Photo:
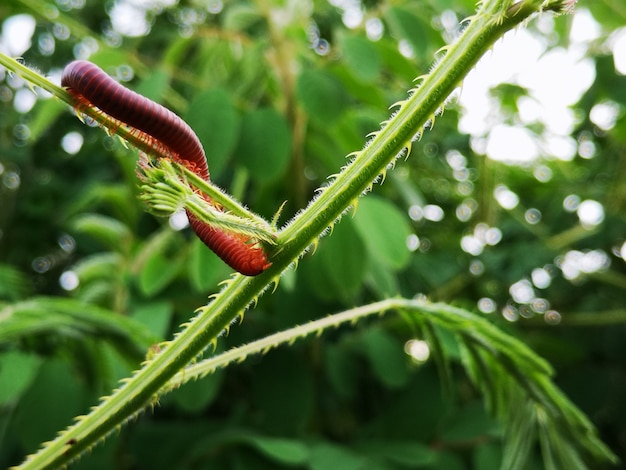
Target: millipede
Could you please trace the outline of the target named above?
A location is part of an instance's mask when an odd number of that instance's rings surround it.
[[[194,130],[175,113],[155,102],[121,85],[96,65],[88,61],[78,60],[70,63],[64,68],[61,83],[76,99],[75,109],[80,112],[85,109],[94,107],[120,124],[128,127],[138,139],[146,143],[157,157],[169,158],[185,166],[207,182],[210,178],[205,152]],[[264,250],[249,237],[235,233],[230,233],[213,227],[199,219],[187,210],[190,225],[198,237],[227,264],[241,274],[252,276],[258,275],[271,265]]]

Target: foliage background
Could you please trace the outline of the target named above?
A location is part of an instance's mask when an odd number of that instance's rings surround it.
[[[388,296],[421,294],[488,313],[494,322],[522,338],[556,367],[558,385],[595,421],[604,439],[623,460],[626,453],[624,290],[626,286],[624,206],[626,202],[624,144],[626,79],[616,72],[608,45],[625,20],[611,2],[581,2],[603,29],[585,53],[595,64],[595,80],[573,109],[578,121],[570,137],[594,157],[560,161],[547,152],[531,165],[511,166],[486,158],[457,127],[462,111],[454,102],[404,161],[360,205],[355,217],[345,217],[312,255],[307,255],[230,335],[221,340],[220,349],[240,344],[285,327]],[[36,21],[31,47],[21,53],[27,63],[56,77],[66,62],[90,52],[90,59],[129,82],[129,86],[177,111],[195,129],[206,148],[213,180],[268,218],[286,200],[283,221],[302,208],[329,174],[335,173],[389,114],[387,106],[404,97],[415,76],[427,72],[437,50],[451,40],[446,14],[461,19],[474,12],[474,1],[450,0],[443,2],[363,2],[364,18],[383,22],[383,37],[371,42],[363,25],[347,29],[345,9],[323,2],[197,2],[145,7],[150,31],[136,37],[123,36],[110,23],[121,3],[5,1],[0,8],[4,34],[8,19],[19,14],[30,14]],[[31,92],[16,78],[4,73],[0,94],[0,294],[5,308],[27,300],[38,328],[22,336],[0,335],[0,466],[13,465],[94,403],[135,367],[152,343],[171,336],[230,271],[193,237],[146,213],[137,198],[134,152],[99,130],[86,127],[60,103],[39,98],[32,108],[19,112],[19,95]],[[280,349],[184,387],[165,397],[153,414],[144,415],[78,464],[93,468],[269,468],[294,466],[302,441],[318,448],[312,468],[359,468],[369,455],[368,468],[496,468],[501,454],[499,425],[485,413],[479,396],[462,374],[455,375],[454,388],[444,393],[433,361],[415,363],[402,349],[418,332],[399,318],[389,317]],[[56,297],[68,297],[85,302],[87,312],[129,317],[134,326],[119,333],[89,317],[83,323],[63,322],[71,309]],[[519,123],[519,103],[527,91],[513,83],[494,87],[492,97],[499,103],[494,122]],[[572,194],[601,203],[606,214],[601,224],[585,228],[563,202]],[[553,48],[567,47],[569,18],[558,18],[549,31],[532,21],[527,27]],[[500,230],[501,239],[474,255],[462,249],[463,237],[485,233],[482,225]],[[596,256],[600,264],[572,279],[564,275],[566,254]],[[591,109],[607,102],[617,111],[613,127],[601,129],[590,120]],[[506,211],[493,195],[500,184],[519,195],[520,206]],[[84,139],[78,153],[69,153],[63,138],[73,131]],[[539,267],[550,275],[550,284],[541,289],[532,272]],[[429,206],[443,209],[442,221],[420,216]],[[547,133],[539,121],[527,127],[539,140]],[[410,234],[420,237],[417,251],[405,249]],[[530,207],[541,211],[540,222],[527,218]],[[413,57],[401,55],[398,45],[412,47]],[[521,298],[518,288],[534,294]],[[536,176],[547,169],[551,179]],[[445,348],[454,356],[454,343]]]

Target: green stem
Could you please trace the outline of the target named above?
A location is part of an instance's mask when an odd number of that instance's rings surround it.
[[[236,200],[225,193],[211,183],[204,180],[183,165],[177,165],[178,169],[187,181],[193,186],[205,194],[214,202],[224,207],[230,213],[243,219],[247,219],[252,221],[259,226],[265,226],[269,232],[271,228],[265,219],[264,219],[248,209]]]
[[[215,228],[242,235],[274,245],[275,241],[275,235],[272,226],[262,218],[248,210],[209,182],[205,181],[184,166],[163,158],[157,166],[146,164],[140,164],[138,174],[144,183],[141,188],[142,192],[140,196],[153,212],[162,216],[169,216],[184,207],[195,215],[201,220]],[[202,195],[193,190],[192,186],[201,191]],[[219,206],[224,207],[228,211],[222,211]],[[210,202],[203,196],[208,196]]]
[[[75,101],[71,94],[64,89],[56,85],[48,80],[36,71],[30,69],[19,61],[0,52],[0,64],[19,76],[32,85],[39,87],[55,96],[70,105],[74,107]]]
[[[596,430],[588,418],[575,407],[551,380],[553,371],[549,364],[536,354],[521,341],[502,331],[487,320],[462,309],[439,303],[433,303],[420,299],[393,298],[362,306],[296,326],[233,349],[194,364],[177,373],[173,378],[159,393],[165,393],[186,383],[204,376],[233,363],[240,363],[252,354],[264,354],[274,348],[292,343],[307,336],[319,335],[330,328],[337,328],[343,324],[352,323],[369,316],[383,314],[390,311],[410,316],[413,320],[431,326],[436,325],[455,335],[460,345],[465,347],[475,360],[460,361],[476,386],[482,388],[486,405],[496,403],[496,397],[514,394],[515,398],[498,404],[492,410],[496,417],[506,423],[509,430],[505,439],[505,448],[523,438],[529,443],[521,453],[519,447],[515,450],[516,459],[526,460],[533,440],[533,430],[544,423],[553,427],[552,438],[558,445],[548,447],[545,452],[558,454],[562,444],[576,443],[567,453],[569,457],[583,449],[599,461],[616,462],[616,456],[598,438]],[[532,405],[529,409],[542,414],[542,421],[538,420],[535,414],[526,412],[519,416],[520,421],[511,421],[511,413],[525,403]],[[438,341],[434,335],[428,343],[430,349],[437,355]],[[520,426],[527,430],[529,434],[519,435]],[[478,367],[481,376],[475,375]],[[441,349],[439,354],[446,355]]]
[[[78,103],[75,97],[65,89],[54,84],[38,73],[22,64],[18,61],[5,55],[0,52],[0,64],[17,74],[31,84],[49,92],[57,98],[60,99],[74,108],[79,110],[81,115],[87,116],[110,131],[113,134],[118,136],[146,154],[158,157],[165,156],[156,152],[154,146],[148,141],[140,137],[141,133],[137,133],[134,129],[125,125],[118,120],[111,117],[94,107],[88,107]]]

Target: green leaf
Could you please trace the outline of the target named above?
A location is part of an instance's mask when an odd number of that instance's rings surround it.
[[[327,72],[320,70],[306,70],[298,76],[296,87],[297,96],[307,113],[313,118],[318,120],[323,123],[329,124],[334,122],[341,116],[345,109],[347,102],[345,92],[339,81]]]
[[[90,60],[96,64],[108,73],[113,69],[121,64],[128,63],[128,51],[118,48],[102,48],[90,56]]]
[[[316,252],[312,254],[311,258],[303,261],[306,265],[305,275],[316,294],[322,298],[329,299],[338,297],[348,301],[362,288],[368,259],[368,254],[363,243],[357,233],[351,220],[347,218],[336,225],[331,234],[322,239]]]
[[[164,338],[167,334],[173,313],[173,306],[170,302],[164,301],[141,303],[132,309],[132,319],[146,326],[151,333],[157,338]]]
[[[240,4],[235,4],[226,9],[223,22],[224,29],[234,31],[241,31],[262,20],[258,9],[250,5]]]
[[[302,362],[302,358],[295,355],[293,351],[277,350],[264,357],[263,361],[254,367],[254,380],[250,389],[250,394],[253,398],[252,407],[258,410],[257,418],[265,422],[274,435],[290,435],[301,432],[309,426],[313,418],[315,381],[313,374],[308,364]]]
[[[356,447],[364,454],[374,457],[378,460],[383,459],[392,463],[401,465],[404,468],[419,468],[431,464],[435,461],[437,456],[436,452],[426,445],[418,442],[409,442],[387,441],[382,440],[378,441],[369,441],[359,442]]]
[[[35,449],[42,442],[52,439],[58,430],[66,427],[71,423],[73,417],[86,411],[86,407],[83,401],[85,397],[85,389],[74,370],[72,370],[66,362],[57,359],[47,361],[41,365],[37,376],[18,404],[15,417],[16,427],[22,445],[27,449]]]
[[[356,77],[365,82],[372,82],[377,78],[380,72],[381,61],[378,51],[374,44],[369,40],[363,36],[347,35],[343,37],[341,45],[346,63]]]
[[[381,328],[372,328],[367,331],[363,338],[363,346],[364,352],[368,358],[374,372],[380,381],[390,388],[398,388],[404,386],[407,382],[409,378],[409,372],[407,366],[407,357],[403,350],[403,345],[395,338],[385,330]]]
[[[240,117],[235,107],[231,96],[226,90],[217,88],[205,91],[194,97],[186,114],[186,120],[198,136],[204,148],[212,177],[217,178],[222,173],[226,166],[229,158],[236,146],[240,127]]]
[[[309,458],[310,453],[308,447],[304,444],[298,441],[289,439],[272,438],[259,436],[253,436],[248,439],[250,443],[266,456],[276,462],[291,466],[296,465],[302,465],[306,463]]]
[[[502,470],[522,470],[528,467],[529,454],[536,441],[536,433],[535,429],[536,419],[536,408],[533,403],[529,402],[525,403],[518,403],[510,407],[505,436],[504,448],[499,450],[501,465],[493,468],[499,468]]]
[[[500,446],[494,443],[486,443],[475,448],[472,456],[473,464],[473,468],[484,470],[498,470],[502,461],[502,450]],[[502,467],[510,470],[514,470],[514,467]]]
[[[394,272],[390,267],[381,263],[378,259],[374,258],[371,263],[370,269],[368,270],[367,285],[378,298],[382,299],[391,297],[400,294],[401,290]]]
[[[397,42],[389,38],[385,37],[376,43],[379,53],[383,63],[383,68],[389,73],[396,77],[396,79],[403,80],[407,83],[414,79],[416,75],[416,69],[414,63],[400,53]]]
[[[0,264],[0,299],[3,298],[11,300],[17,300],[25,297],[30,289],[30,283],[27,277],[19,270],[7,264]]]
[[[74,229],[79,232],[90,236],[117,252],[122,252],[126,251],[124,248],[128,247],[132,239],[132,234],[129,228],[124,224],[113,218],[97,214],[83,214],[74,219],[72,225]]]
[[[135,223],[141,211],[140,204],[136,203],[128,203],[135,199],[135,194],[128,184],[116,183],[92,182],[90,186],[81,194],[80,198],[75,199],[68,210],[69,214],[77,215],[87,211],[105,210],[111,214],[116,219],[130,226]]]
[[[410,258],[410,253],[406,244],[407,237],[412,233],[408,220],[408,216],[400,211],[397,207],[384,199],[372,196],[360,200],[354,220],[355,227],[366,245],[369,253],[382,264],[398,270],[406,266]]]
[[[358,385],[358,357],[348,348],[339,345],[329,344],[324,349],[325,372],[328,378],[329,383],[336,393],[345,398],[351,398],[356,394]]]
[[[385,18],[389,25],[392,32],[397,39],[404,39],[409,43],[416,57],[423,57],[428,50],[425,46],[429,44],[429,36],[426,34],[429,30],[428,26],[424,24],[422,20],[404,8],[396,7],[391,7],[386,11]]]
[[[180,256],[167,256],[164,252],[155,250],[153,253],[150,253],[139,274],[139,286],[143,294],[149,297],[153,296],[167,286],[176,276],[179,272],[184,259]]]
[[[173,36],[168,42],[166,49],[162,53],[161,57],[162,65],[167,69],[181,67],[181,64],[185,64],[188,57],[189,51],[195,43],[194,36],[188,37]]]
[[[164,398],[164,403],[172,402],[176,403],[178,407],[190,414],[198,412],[210,405],[217,396],[222,384],[224,376],[224,371],[220,369],[205,377],[197,380],[188,382]]]
[[[29,138],[30,142],[36,142],[48,131],[54,122],[62,113],[66,111],[66,105],[55,99],[49,99],[45,101],[39,100],[36,106],[31,114],[31,118],[28,125],[30,133]]]
[[[333,76],[340,81],[346,93],[349,93],[349,98],[350,102],[358,102],[359,106],[349,106],[344,107],[345,111],[340,118],[348,123],[343,125],[351,126],[361,130],[365,127],[367,127],[365,134],[358,135],[358,146],[353,145],[345,152],[347,153],[362,146],[366,135],[373,131],[380,129],[380,123],[387,118],[386,109],[389,103],[389,98],[385,92],[385,90],[380,88],[378,80],[366,82],[347,67],[337,66],[332,68]],[[326,131],[335,131],[331,128]]]
[[[164,70],[155,70],[146,77],[136,89],[136,92],[154,101],[158,102],[162,101],[162,98],[169,84],[169,76]]]
[[[247,168],[252,178],[260,182],[269,182],[277,179],[284,175],[289,159],[291,151],[291,134],[287,123],[282,115],[273,109],[266,108],[252,111],[243,116],[240,139],[236,152],[237,159]]]
[[[34,379],[42,361],[41,358],[33,354],[28,354],[17,351],[8,351],[0,356],[0,407],[5,406],[10,406],[11,402],[17,400],[23,392],[27,389]]]
[[[72,268],[72,269],[78,277],[82,286],[89,283],[103,279],[113,279],[118,278],[122,268],[124,258],[117,253],[111,252],[104,252],[85,257],[79,260]]]
[[[216,286],[218,282],[225,278],[230,269],[225,263],[198,238],[194,237],[192,244],[188,266],[188,274],[193,288],[198,292],[204,292]]]
[[[437,454],[437,459],[435,463],[428,468],[428,470],[466,470],[467,466],[460,455],[451,451],[442,451]]]
[[[62,338],[66,341],[84,341],[86,337],[96,338],[112,345],[122,353],[134,358],[144,354],[146,347],[158,340],[144,326],[126,317],[105,309],[76,300],[51,297],[37,297],[29,300],[3,306],[0,317],[0,344],[33,338],[37,336]]]
[[[352,470],[359,470],[365,468],[365,459],[361,456],[352,451],[340,446],[328,443],[320,443],[313,446],[309,466],[310,470],[327,470],[331,469]]]
[[[446,442],[470,441],[478,437],[493,434],[499,431],[500,427],[490,416],[486,414],[484,407],[481,403],[475,402],[459,410],[450,417],[443,431],[442,437]]]

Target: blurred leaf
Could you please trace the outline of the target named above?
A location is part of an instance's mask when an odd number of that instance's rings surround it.
[[[260,15],[258,9],[252,6],[243,4],[234,4],[225,10],[224,27],[226,30],[241,31],[260,21],[262,17]]]
[[[423,57],[428,50],[429,38],[426,32],[430,29],[419,18],[409,11],[400,7],[391,7],[386,11],[385,18],[393,34],[399,39],[403,39],[407,41],[416,57]]]
[[[218,88],[208,90],[194,97],[186,114],[186,120],[198,136],[205,150],[210,172],[213,178],[217,178],[225,169],[229,159],[236,146],[239,133],[240,119],[230,94],[223,89]]]
[[[347,35],[343,37],[341,45],[348,66],[357,78],[365,82],[370,82],[376,79],[380,71],[380,59],[378,51],[372,42],[363,36]]]
[[[205,292],[209,289],[217,285],[218,282],[225,278],[230,268],[198,238],[194,237],[192,241],[188,270],[191,283],[195,290],[199,292]]]
[[[374,441],[369,440],[367,441],[359,442],[356,447],[363,454],[376,458],[377,460],[382,459],[402,466],[402,468],[423,468],[431,464],[435,461],[437,456],[436,452],[426,445],[415,442],[384,441],[386,440]]]
[[[160,251],[155,251],[148,255],[147,259],[140,272],[139,277],[139,286],[143,294],[149,297],[153,296],[169,285],[179,272],[183,264],[183,258],[180,253],[173,256],[168,255],[164,252]]]
[[[390,388],[397,388],[401,387],[407,383],[409,376],[409,372],[407,366],[408,359],[403,350],[403,345],[397,339],[381,328],[370,328],[363,336],[363,352],[368,357],[374,373],[384,385]]]
[[[183,467],[190,461],[198,463],[204,461],[219,462],[219,455],[208,455],[217,442],[222,443],[224,440],[216,426],[207,418],[200,420],[170,420],[164,421],[156,420],[150,423],[140,420],[129,435],[125,444],[132,454],[147,468],[166,468],[170,469]],[[160,445],[154,445],[157,441]]]
[[[71,268],[78,277],[82,286],[101,279],[113,279],[119,276],[123,263],[123,258],[117,253],[109,252],[95,254],[81,259]]]
[[[29,282],[25,274],[24,274],[19,270],[7,264],[0,263],[0,299],[6,299],[12,301],[24,298],[30,290]]]
[[[107,279],[101,279],[93,280],[83,285],[79,285],[78,289],[74,293],[76,299],[91,305],[99,305],[105,307],[113,307],[116,296],[116,287],[120,287],[116,279],[111,278]]]
[[[437,457],[436,461],[433,465],[429,467],[429,470],[466,470],[467,467],[463,460],[461,456],[449,451],[442,451],[437,453]]]
[[[401,81],[405,87],[419,74],[420,70],[416,69],[414,63],[406,57],[401,54],[398,47],[397,41],[386,37],[379,41],[375,44],[379,51],[379,56],[383,63],[383,68],[393,75],[395,79]],[[392,101],[398,100],[402,96],[396,96]]]
[[[448,442],[461,442],[475,439],[480,436],[489,435],[499,431],[500,427],[494,419],[487,415],[481,402],[475,402],[464,407],[458,410],[448,419],[443,432],[442,438]]]
[[[164,70],[154,70],[144,79],[141,82],[136,88],[136,92],[156,102],[163,102],[162,98],[169,85],[169,76]]]
[[[47,99],[45,100],[39,100],[34,111],[34,118],[32,118],[28,125],[30,133],[29,139],[34,142],[40,139],[58,117],[62,113],[66,111],[66,105],[55,99]]]
[[[166,50],[163,51],[162,62],[163,66],[169,69],[177,67],[184,62],[189,50],[193,45],[194,41],[194,37],[173,37],[171,41],[167,46]]]
[[[261,424],[261,428],[269,430],[274,435],[292,435],[300,432],[308,427],[312,416],[314,402],[313,375],[309,365],[303,363],[301,359],[291,351],[277,350],[263,357],[263,361],[256,365],[254,369],[254,377],[249,396],[255,409],[255,421]]]
[[[319,443],[311,447],[311,457],[309,467],[312,470],[327,470],[333,468],[345,470],[357,470],[365,468],[366,461],[363,457],[348,449],[334,444],[326,443]]]
[[[339,118],[344,111],[347,100],[344,89],[341,85],[333,76],[322,70],[312,70],[306,69],[298,76],[296,90],[299,99],[308,114],[313,118],[318,120],[323,123],[331,124]]]
[[[371,196],[360,201],[354,220],[355,227],[366,245],[369,253],[380,262],[395,269],[401,269],[409,262],[410,253],[407,247],[407,238],[412,232],[408,222],[408,215],[403,214],[397,207],[385,200],[374,196]]]
[[[418,288],[420,292],[425,292],[429,291],[437,286],[446,285],[460,274],[461,268],[458,257],[454,254],[449,252],[437,250],[436,252],[426,255],[418,250],[411,255],[411,266],[415,277],[424,280],[424,285]]]
[[[376,257],[372,257],[371,264],[368,270],[368,277],[366,280],[368,288],[372,290],[378,298],[382,299],[391,297],[395,295],[399,295],[401,290],[397,278],[394,274],[394,270],[380,261]]]
[[[339,165],[344,163],[345,156],[362,144],[367,135],[380,128],[380,121],[385,117],[365,106],[355,109],[348,109],[344,111],[341,117],[334,122],[332,127],[326,129],[326,132],[334,139],[341,154],[332,156],[332,164],[328,166],[333,170]]]
[[[154,295],[170,284],[179,273],[185,260],[185,253],[181,246],[181,235],[177,232],[165,227],[163,229],[153,234],[150,238],[145,241],[135,259],[133,269],[138,272],[139,276],[138,280],[140,288],[143,294],[149,297]]]
[[[343,120],[348,120],[350,125],[359,124],[359,118],[365,117],[369,122],[370,127],[365,134],[360,136],[359,143],[361,146],[366,134],[372,131],[380,128],[380,123],[389,117],[382,110],[388,106],[389,98],[383,89],[380,88],[377,81],[366,81],[355,75],[349,68],[341,66],[336,66],[331,69],[333,74],[341,83],[351,99],[360,102],[359,107],[351,107],[346,109],[346,113],[342,117]],[[352,146],[347,152],[351,151],[356,147]],[[346,114],[350,115],[347,119]],[[334,129],[328,129],[330,132]]]
[[[128,56],[127,52],[121,49],[111,48],[104,48],[97,51],[90,56],[90,61],[94,62],[106,72],[111,74],[112,70],[122,64],[128,63]]]
[[[224,375],[224,371],[220,369],[206,377],[193,381],[188,382],[165,397],[162,404],[174,402],[179,408],[187,413],[191,413],[198,412],[205,409],[211,404],[218,394],[222,386]]]
[[[79,232],[90,236],[99,241],[107,247],[115,251],[122,252],[126,251],[132,239],[132,234],[129,228],[124,224],[113,218],[97,214],[83,214],[74,219],[72,225],[73,229]]]
[[[528,95],[528,90],[525,88],[518,85],[504,83],[490,89],[490,95],[493,97],[497,97],[503,107],[508,112],[514,114],[519,112],[518,105],[518,101],[519,99]]]
[[[128,225],[135,223],[141,211],[139,202],[134,204],[135,194],[127,184],[98,182],[91,185],[81,194],[80,198],[75,199],[72,204],[67,210],[68,215],[80,215],[81,212],[105,209],[111,212],[115,218]]]
[[[504,449],[499,448],[500,460],[501,465],[497,467],[503,469],[520,470],[527,468],[530,452],[535,443],[536,433],[534,426],[534,421],[527,417],[536,412],[532,403],[520,403],[510,411],[510,415],[506,427],[507,440],[506,438]]]
[[[261,109],[252,111],[244,115],[242,122],[240,139],[236,152],[237,159],[247,168],[252,178],[262,183],[273,181],[282,176],[287,168],[291,151],[291,136],[289,128],[283,116],[272,109]]]
[[[143,303],[133,308],[132,313],[132,319],[147,327],[150,332],[157,338],[165,338],[169,328],[173,313],[173,308],[170,302],[160,301],[149,303]]]
[[[309,450],[307,446],[297,440],[273,438],[261,436],[253,436],[249,438],[250,443],[265,455],[275,462],[291,466],[305,464],[309,458]]]
[[[473,467],[482,470],[497,470],[501,468],[502,456],[502,451],[500,447],[494,443],[487,443],[476,447],[476,448],[473,454]],[[515,467],[507,467],[504,467],[511,470]]]
[[[70,299],[47,297],[36,297],[26,301],[3,305],[0,311],[0,344],[25,340],[27,338],[45,338],[64,337],[68,340],[83,340],[87,337],[108,342],[122,354],[135,358],[143,356],[148,346],[157,340],[143,325],[111,311]]]
[[[331,234],[322,239],[315,255],[303,261],[305,275],[311,287],[320,298],[329,299],[338,297],[347,301],[360,290],[364,278],[368,255],[364,245],[354,228],[352,221],[346,218],[336,225]]]
[[[41,442],[51,440],[57,431],[69,425],[73,417],[86,411],[86,391],[83,383],[79,381],[75,373],[67,363],[58,359],[44,361],[39,368],[38,373],[28,390],[22,397],[15,411],[16,429],[18,431],[21,444],[30,451],[34,451]],[[61,402],[65,406],[58,406]],[[34,427],[32,423],[38,423]]]
[[[591,2],[588,7],[595,20],[600,22],[608,29],[619,28],[624,26],[623,18],[624,14],[616,14],[616,4],[609,2]]]
[[[356,395],[358,388],[358,360],[355,354],[349,349],[340,345],[330,344],[324,348],[325,372],[328,378],[330,384],[340,397],[351,398]]]
[[[441,329],[429,322],[423,322],[421,331],[429,349],[429,355],[436,365],[439,373],[442,387],[442,394],[447,397],[451,396],[453,388],[453,377],[451,365],[451,360],[453,356],[458,356],[458,349],[455,342],[453,348],[444,348],[443,341],[438,333]]]
[[[30,385],[34,379],[42,362],[41,358],[32,354],[27,354],[17,351],[8,351],[0,354],[0,407],[4,407],[11,406]]]

